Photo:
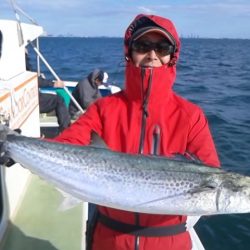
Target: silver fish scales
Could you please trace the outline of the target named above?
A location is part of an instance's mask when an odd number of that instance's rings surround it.
[[[77,146],[53,142],[13,134],[7,136],[2,142],[2,152],[32,172],[66,192],[84,201],[115,208],[130,211],[155,214],[173,214],[196,215],[239,213],[245,213],[250,211],[250,178],[236,173],[231,173],[218,169],[187,161],[173,160],[163,157],[136,155],[115,152],[107,149],[94,146]]]

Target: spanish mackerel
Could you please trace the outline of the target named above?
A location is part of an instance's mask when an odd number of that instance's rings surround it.
[[[66,192],[84,201],[119,209],[138,212],[156,214],[169,214],[202,215],[236,213],[243,213],[250,212],[250,177],[228,172],[218,169],[187,161],[177,161],[162,157],[136,155],[114,152],[107,149],[94,146],[77,146],[21,136],[14,134],[6,134],[6,128],[1,125],[0,130],[1,152],[32,172]]]

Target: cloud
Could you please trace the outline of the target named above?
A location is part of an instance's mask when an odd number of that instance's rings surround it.
[[[21,7],[23,8],[27,7],[35,9],[45,9],[49,10],[52,9],[56,9],[73,8],[84,7],[86,1],[78,0],[61,0],[57,1],[45,0],[19,0],[17,4]]]
[[[136,8],[143,10],[147,13],[154,13],[166,11],[170,11],[174,13],[178,13],[180,11],[192,11],[201,12],[199,13],[205,12],[210,13],[208,12],[213,11],[223,13],[226,11],[226,13],[233,14],[249,14],[250,12],[250,2],[245,0],[245,1],[226,0],[228,1],[219,2],[217,1],[203,1],[201,4],[200,1],[190,1],[193,3],[184,4],[186,3],[182,3],[176,4],[178,3],[168,4],[159,4],[149,5],[139,6]],[[186,1],[181,1],[184,2]]]
[[[214,4],[213,8],[216,9],[217,9],[223,12],[225,11],[230,14],[245,14],[250,15],[250,3],[241,3],[243,4],[237,3],[230,4],[222,3],[216,3],[218,4]]]
[[[232,1],[228,1],[227,3],[225,2],[208,3],[190,4],[186,4],[174,5],[171,6],[167,5],[168,6],[163,5],[154,7],[158,10],[169,9],[176,12],[181,11],[194,11],[198,13],[206,13],[211,14],[215,13],[230,14],[234,14],[232,15],[239,14],[244,14],[249,15],[250,13],[250,3],[244,2],[241,3],[237,1],[238,2]]]
[[[144,6],[139,6],[138,9],[140,12],[147,14],[155,14],[155,10],[152,9]]]

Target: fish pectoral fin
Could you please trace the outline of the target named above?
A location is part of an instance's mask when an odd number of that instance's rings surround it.
[[[164,201],[168,200],[179,199],[177,198],[184,195],[182,194],[177,195],[179,194],[175,195],[171,195],[171,196],[160,197],[160,198],[148,201],[138,204],[137,203],[138,208],[140,206],[148,205],[148,204],[160,202],[164,200]]]
[[[212,182],[208,182],[210,183],[205,183],[200,186],[198,186],[194,188],[189,190],[188,193],[192,194],[196,193],[200,193],[214,191],[218,189],[216,188],[218,188],[216,184]]]
[[[213,192],[218,189],[218,187],[216,183],[210,182],[208,184],[208,182],[199,186],[192,189],[191,189],[185,193],[175,194],[163,197],[149,201],[139,204],[137,205],[140,206],[152,203],[160,202],[164,200],[164,201],[169,200],[169,202],[180,199],[181,196],[181,199],[190,199],[184,194],[191,194],[207,192]]]
[[[64,197],[63,200],[58,209],[60,211],[65,211],[70,209],[78,205],[78,204],[83,202],[83,201],[79,199],[74,197],[67,193],[59,189],[57,189],[62,195]]]

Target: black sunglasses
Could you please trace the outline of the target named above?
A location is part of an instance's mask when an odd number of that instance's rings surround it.
[[[174,46],[167,41],[163,40],[165,41],[154,42],[146,41],[134,41],[131,46],[131,49],[136,52],[139,53],[144,54],[149,52],[152,50],[154,50],[158,55],[162,56],[166,56],[171,54],[174,53]]]

